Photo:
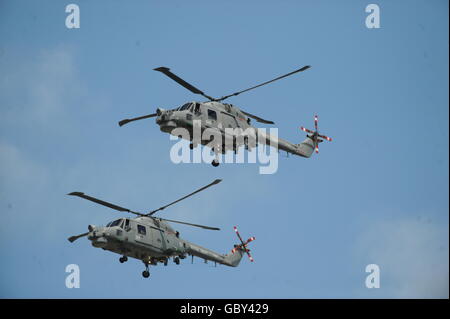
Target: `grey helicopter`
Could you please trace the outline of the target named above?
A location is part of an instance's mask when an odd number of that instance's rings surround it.
[[[105,227],[92,225],[88,225],[88,232],[67,238],[71,242],[86,236],[90,240],[93,247],[100,248],[121,255],[119,260],[121,264],[127,261],[128,257],[141,260],[145,266],[142,276],[147,279],[150,275],[149,266],[161,263],[167,266],[169,259],[172,258],[176,265],[180,264],[180,259],[184,259],[191,254],[193,262],[194,256],[217,263],[232,267],[238,266],[244,254],[248,255],[250,261],[254,261],[247,246],[256,237],[250,237],[245,243],[235,226],[234,229],[241,244],[235,244],[230,253],[220,254],[211,250],[185,240],[180,237],[180,233],[172,228],[168,222],[178,223],[210,230],[220,230],[220,228],[167,219],[153,216],[156,212],[161,211],[170,206],[221,182],[218,178],[211,183],[179,199],[159,208],[146,213],[142,213],[130,210],[85,194],[81,192],[74,192],[67,194],[79,197],[113,209],[117,211],[138,215],[134,218],[120,218],[110,222]]]
[[[307,158],[311,156],[315,149],[318,154],[318,144],[324,140],[333,141],[330,137],[318,133],[318,116],[315,115],[315,131],[300,127],[304,132],[308,133],[306,139],[297,145],[281,138],[262,133],[250,123],[252,119],[265,124],[274,124],[274,122],[249,113],[231,104],[223,103],[226,99],[254,89],[308,69],[309,65],[301,68],[250,88],[217,98],[213,98],[171,72],[168,67],[160,67],[153,69],[162,73],[193,93],[201,95],[209,100],[202,102],[194,101],[186,103],[179,107],[167,110],[158,107],[155,113],[119,121],[119,127],[134,121],[155,117],[161,131],[186,139],[190,141],[190,149],[195,149],[199,144],[210,146],[215,155],[215,159],[210,163],[215,167],[219,165],[218,154],[225,154],[228,150],[237,153],[239,147],[244,145],[246,150],[250,150],[258,146],[258,143],[275,146],[278,150],[282,150],[292,154]],[[204,130],[212,131],[221,136],[219,143],[210,138],[204,138]],[[174,134],[176,128],[184,128],[189,132],[188,137],[181,135]],[[199,139],[194,132],[195,122],[200,123],[201,134]],[[250,130],[251,134],[241,134]]]

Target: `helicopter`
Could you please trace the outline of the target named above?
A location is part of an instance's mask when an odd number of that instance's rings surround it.
[[[142,213],[130,210],[85,194],[81,192],[73,192],[66,195],[76,196],[113,209],[117,211],[138,215],[134,218],[120,218],[110,222],[105,226],[88,225],[88,232],[67,238],[71,243],[80,238],[87,236],[93,247],[100,248],[121,255],[119,259],[120,263],[126,262],[128,257],[141,260],[145,266],[142,276],[147,279],[150,275],[149,266],[162,263],[167,267],[170,257],[178,266],[180,259],[184,259],[191,254],[193,262],[194,256],[217,263],[232,267],[238,266],[244,254],[247,254],[250,261],[254,261],[247,246],[256,237],[251,237],[244,242],[235,225],[234,229],[240,242],[227,254],[220,254],[209,249],[180,238],[180,233],[172,228],[168,222],[178,223],[210,230],[220,230],[220,228],[167,219],[153,216],[157,212],[162,210],[208,188],[221,182],[218,178],[211,183],[179,199],[159,208],[146,213]]]
[[[204,102],[192,101],[186,103],[179,107],[167,110],[158,107],[155,113],[128,119],[124,119],[118,122],[119,126],[135,121],[155,117],[161,131],[186,139],[191,142],[189,146],[191,150],[200,144],[210,146],[215,155],[214,159],[211,164],[215,167],[219,166],[218,153],[224,154],[229,150],[237,153],[239,147],[243,145],[248,150],[258,146],[258,141],[267,145],[273,145],[280,150],[303,157],[309,158],[315,150],[318,154],[318,144],[324,140],[333,141],[330,137],[318,133],[318,115],[314,116],[315,126],[314,131],[300,127],[304,132],[308,133],[306,139],[297,145],[280,138],[263,133],[251,124],[251,118],[263,124],[276,124],[272,121],[267,120],[247,112],[231,104],[223,103],[223,101],[229,98],[265,85],[300,72],[307,70],[311,67],[307,65],[296,70],[252,87],[218,98],[213,98],[173,73],[166,67],[160,67],[153,69],[162,73],[193,93],[203,96],[209,100]],[[202,133],[206,130],[211,130],[221,136],[220,142],[214,141],[210,138],[204,138]],[[173,134],[176,128],[184,128],[189,132],[188,137]],[[201,137],[197,139],[194,130],[196,122],[200,123]],[[250,132],[253,137],[250,141],[248,136],[239,136],[243,132]]]

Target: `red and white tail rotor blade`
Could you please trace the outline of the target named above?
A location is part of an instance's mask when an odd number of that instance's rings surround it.
[[[249,249],[247,248],[247,244],[248,244],[256,239],[255,237],[250,237],[245,243],[243,240],[236,226],[234,226],[234,231],[235,229],[236,234],[241,242],[241,245],[239,245],[232,249],[232,253],[236,252],[239,248],[243,250],[248,256],[251,262],[255,261],[254,260],[250,253]]]
[[[254,260],[249,251],[250,250],[246,250],[246,252],[251,262],[254,262]]]
[[[327,140],[331,142],[333,140],[331,139],[333,138],[322,135],[318,135],[318,136]]]
[[[310,130],[303,127],[304,126],[300,127],[301,130],[313,135],[309,136],[313,141],[315,145],[315,147],[314,148],[316,153],[319,153],[319,145],[318,147],[319,142],[320,142],[324,141],[318,138],[322,138],[326,140],[331,142],[332,140],[332,138],[327,136],[318,134],[318,115],[314,115],[314,123],[315,131]]]
[[[234,226],[234,229],[237,235],[243,246],[245,246],[245,244],[243,240],[238,231],[236,226]]]
[[[312,134],[314,133],[314,132],[310,130],[303,127],[303,126],[299,128],[305,132]]]
[[[251,262],[254,262],[254,260],[250,253],[250,250],[246,247],[248,243],[249,243],[255,240],[257,238],[253,237],[250,237],[245,243],[245,250]]]
[[[253,237],[251,237],[245,242],[245,246],[246,245],[251,242],[255,240],[257,238]]]

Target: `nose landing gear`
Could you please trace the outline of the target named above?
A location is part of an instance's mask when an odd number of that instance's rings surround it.
[[[215,154],[215,158],[211,163],[213,167],[215,167],[219,166],[219,157],[220,147],[218,146],[216,146],[212,149]]]

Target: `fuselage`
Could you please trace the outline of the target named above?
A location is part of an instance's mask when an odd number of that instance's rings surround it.
[[[273,136],[265,132],[265,130],[258,129],[251,124],[251,119],[241,112],[240,109],[230,104],[226,104],[218,102],[194,102],[189,102],[178,108],[170,110],[157,109],[157,115],[156,122],[160,127],[161,131],[183,138],[192,142],[195,146],[199,144],[206,145],[212,147],[216,153],[225,153],[230,150],[236,152],[239,147],[243,145],[248,149],[256,147],[261,143],[303,157],[310,157],[314,149],[314,143],[312,139],[308,138],[299,144],[294,144],[277,136]],[[184,129],[189,134],[182,134],[180,129]]]
[[[226,265],[231,266],[236,266],[232,259],[228,257],[182,239],[179,235],[167,222],[161,221],[156,218],[142,217],[138,217],[133,219],[126,218],[122,218],[112,222],[103,227],[89,226],[89,231],[88,238],[94,247],[100,248],[125,256],[141,260],[145,263],[156,265],[158,262],[166,264],[169,258],[176,257],[183,259],[188,255],[192,255]],[[237,255],[242,257],[240,251]]]

